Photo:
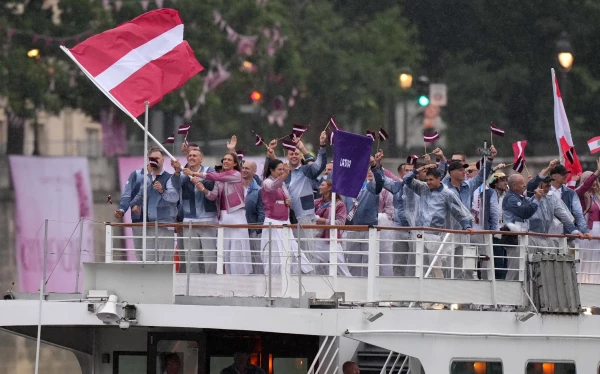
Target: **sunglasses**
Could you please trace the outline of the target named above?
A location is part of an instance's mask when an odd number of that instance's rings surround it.
[[[467,173],[472,173],[477,171],[477,169],[467,169],[467,171],[466,169]]]

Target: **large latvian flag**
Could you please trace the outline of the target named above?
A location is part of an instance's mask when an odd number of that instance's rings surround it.
[[[187,42],[183,40],[184,26],[177,10],[164,8],[148,12],[115,28],[93,36],[71,49],[62,48],[79,66],[101,91],[126,113],[136,117],[144,113],[146,100],[152,106],[160,101],[164,95],[180,87],[189,79],[204,69],[196,59],[192,50]]]
[[[335,131],[334,144],[333,184],[332,191],[347,197],[357,198],[360,191],[365,180],[370,161],[371,151],[373,140],[369,137],[342,131]]]
[[[573,146],[573,142],[569,124],[564,107],[557,79],[556,78],[554,68],[551,72],[553,84],[554,98],[554,117],[556,137],[559,149],[563,159],[565,168],[571,172],[570,176],[582,174],[582,168],[578,157]]]

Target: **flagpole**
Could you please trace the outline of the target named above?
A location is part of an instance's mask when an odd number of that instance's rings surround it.
[[[149,102],[145,101],[145,125],[144,129],[145,133],[144,138],[144,158],[142,186],[143,192],[143,205],[141,210],[143,218],[143,231],[142,254],[142,259],[145,264],[146,261],[147,237],[146,229],[147,231],[147,216],[146,212],[147,206],[147,189],[146,180],[148,172],[146,167],[148,160],[148,134],[149,136],[148,128],[149,106]]]
[[[159,147],[173,160],[175,161],[176,159],[164,146],[161,142],[156,139],[152,134],[148,132],[147,126],[142,125],[126,108],[98,83],[95,79],[79,62],[71,53],[66,47],[60,46],[61,50],[71,58],[84,73],[96,86],[99,90],[103,93],[120,109],[133,120],[135,124],[136,124],[147,133],[147,134],[156,144]]]
[[[494,132],[490,131],[490,137],[491,143],[490,143],[492,147],[493,145],[493,133]]]

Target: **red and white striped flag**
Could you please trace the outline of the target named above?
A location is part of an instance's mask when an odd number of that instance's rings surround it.
[[[296,143],[292,141],[283,139],[285,140],[282,140],[282,144],[285,149],[294,151],[295,149],[296,151]]]
[[[333,146],[334,136],[334,131],[329,131],[328,138],[329,136],[329,142],[330,146]]]
[[[115,28],[93,36],[69,50],[62,48],[80,67],[93,82],[118,106],[128,114],[136,117],[144,113],[146,100],[152,106],[160,101],[164,95],[180,87],[193,76],[204,69],[196,59],[192,50],[187,42],[183,40],[184,26],[178,12],[172,9],[158,9],[144,14]]]
[[[512,146],[514,154],[513,164],[518,164],[520,160],[525,163],[526,159],[524,151],[527,144],[527,140],[523,140],[513,143]]]
[[[186,124],[179,126],[178,130],[178,134],[188,135],[187,134],[191,128],[191,124]]]
[[[570,128],[562,100],[562,98],[557,79],[556,78],[554,68],[551,71],[554,95],[554,113],[555,131],[557,142],[561,155],[566,155],[568,151],[572,151],[571,157],[565,157],[564,161],[564,165],[567,170],[570,171],[569,179],[574,175],[580,175],[583,171],[578,157],[574,149],[572,149],[574,145],[572,140]]]
[[[308,128],[308,126],[304,126],[296,124],[294,124],[293,127],[293,131],[291,135],[290,136],[291,139],[295,139],[301,137]]]
[[[367,137],[369,137],[374,141],[376,137],[375,132],[370,130],[366,130],[366,133],[365,133]]]
[[[170,135],[163,143],[164,144],[174,144],[175,140],[175,138],[174,133]]]
[[[264,142],[264,138],[263,138],[257,134],[255,140],[255,145],[257,146],[261,146]]]
[[[505,131],[494,124],[491,124],[490,126],[490,130],[492,134],[503,137],[505,133]]]
[[[337,124],[334,117],[332,116],[329,121],[328,125],[332,127],[333,127],[334,130],[342,130]]]
[[[429,134],[424,134],[424,142],[428,143],[429,142],[433,142],[439,139],[440,137],[437,131],[436,132]]]
[[[600,135],[589,140],[588,141],[588,146],[592,154],[599,152],[600,152]]]
[[[383,141],[388,139],[389,137],[389,136],[386,131],[382,128],[380,128],[378,134],[380,140]]]
[[[411,165],[415,165],[416,167],[417,161],[419,158],[419,156],[417,155],[412,155],[407,158],[407,164]]]

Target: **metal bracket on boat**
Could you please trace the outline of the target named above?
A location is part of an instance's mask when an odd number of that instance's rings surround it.
[[[318,299],[315,297],[308,298],[309,305],[307,306],[310,308],[327,309],[331,309],[338,308],[341,300],[342,303],[345,302],[345,292],[336,292],[328,299]]]

